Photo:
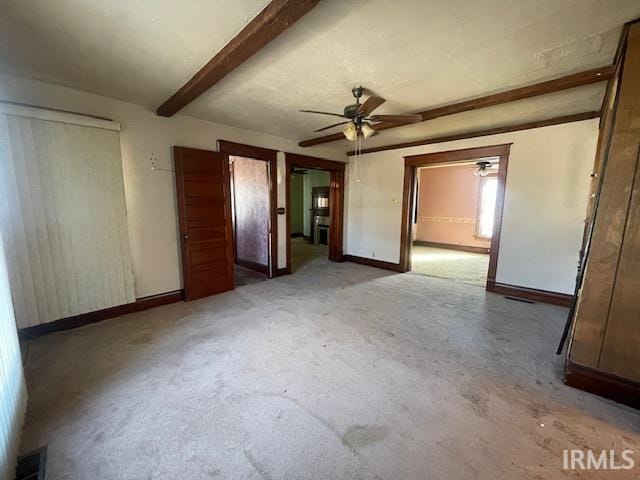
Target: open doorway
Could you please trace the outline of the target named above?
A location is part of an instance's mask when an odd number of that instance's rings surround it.
[[[495,285],[504,199],[510,144],[505,144],[405,157],[405,168],[400,259],[400,270],[441,277],[478,285],[486,285],[487,290],[492,290]]]
[[[332,227],[330,214],[332,206],[330,200],[330,172],[325,170],[296,167],[291,167],[289,196],[291,231],[290,235],[291,249],[291,265],[294,272],[307,265],[328,259],[328,249],[330,233]]]
[[[411,271],[418,274],[445,278],[482,286],[486,284],[494,219],[499,157],[490,157],[463,162],[435,164],[418,168],[416,178],[416,195],[411,262]]]
[[[233,241],[235,265],[235,284],[239,286],[257,283],[273,276],[274,267],[277,261],[277,251],[276,244],[277,232],[275,200],[277,177],[276,171],[277,151],[219,140],[219,150],[228,154],[229,162],[231,201],[231,216],[233,227]]]
[[[340,262],[344,260],[342,248],[343,238],[344,180],[345,163],[337,162],[303,155],[287,153],[285,163],[287,246],[287,274],[297,271],[312,263],[328,260]]]
[[[232,205],[232,212],[235,265],[235,282],[237,286],[254,283],[267,279],[270,271],[270,243],[269,234],[270,230],[269,169],[268,163],[260,160],[245,157],[229,156],[229,162]]]

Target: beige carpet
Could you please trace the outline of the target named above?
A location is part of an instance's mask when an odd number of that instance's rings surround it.
[[[640,412],[563,385],[563,358],[554,354],[567,312],[564,308],[511,301],[477,286],[413,274],[397,274],[348,262],[337,264],[316,257],[291,275],[252,284],[209,298],[157,308],[30,341],[26,370],[29,392],[28,413],[21,447],[24,452],[48,444],[47,480],[342,480],[472,480],[574,478],[575,474],[562,471],[563,449],[640,449]],[[629,471],[594,471],[579,478],[629,478]]]
[[[412,248],[411,269],[414,273],[442,278],[446,278],[476,285],[484,286],[486,282],[489,260],[489,254],[475,253],[432,247],[414,245]]]
[[[309,243],[301,237],[291,238],[291,247],[292,271],[296,272],[302,269],[306,270],[316,265],[327,262],[328,256],[328,245],[315,245]]]

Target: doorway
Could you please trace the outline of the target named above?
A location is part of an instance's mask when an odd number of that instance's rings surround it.
[[[237,286],[255,283],[267,279],[270,271],[270,255],[269,234],[271,227],[270,223],[269,178],[269,163],[255,159],[230,155],[229,160],[232,218],[234,235],[235,281]]]
[[[257,283],[273,276],[277,258],[276,190],[277,176],[276,167],[277,151],[221,140],[219,142],[220,151],[228,154],[229,160],[231,203],[231,214],[233,226],[233,237],[235,269],[235,282],[238,286]]]
[[[468,162],[434,164],[417,168],[416,179],[416,198],[413,219],[414,225],[412,242],[411,271],[418,274],[445,278],[482,286],[486,284],[494,217],[499,157],[472,160]]]
[[[332,227],[330,214],[332,206],[330,200],[330,172],[325,170],[296,167],[291,167],[289,197],[291,229],[290,237],[291,247],[291,263],[293,272],[308,265],[328,259],[328,249],[330,233]]]
[[[311,263],[327,258],[331,261],[343,262],[342,240],[343,236],[344,179],[345,164],[319,158],[287,153],[285,163],[286,210],[287,273],[291,273]]]
[[[471,284],[486,286],[489,291],[495,283],[510,144],[405,157],[405,173],[400,263],[402,271],[412,271],[419,274],[447,278]]]

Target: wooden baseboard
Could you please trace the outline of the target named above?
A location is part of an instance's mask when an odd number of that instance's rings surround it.
[[[343,255],[343,260],[368,266],[389,270],[396,272],[403,272],[399,264],[383,261],[356,256],[352,255]]]
[[[605,372],[581,365],[568,361],[565,370],[565,384],[621,403],[640,410],[640,383]]]
[[[241,266],[258,272],[263,273],[268,275],[269,271],[268,266],[254,262],[236,258],[235,261],[236,264]]]
[[[285,275],[291,274],[291,273],[288,268],[284,267],[286,268],[280,268],[275,270],[273,276],[274,278],[277,277]]]
[[[304,237],[304,234],[301,232],[297,232],[295,233],[291,233],[291,238],[297,238]]]
[[[183,300],[184,296],[183,289],[141,298],[132,303],[112,307],[61,319],[51,322],[20,329],[19,334],[22,339],[28,339],[37,337],[60,331],[76,328],[100,321],[165,305],[178,302]]]
[[[490,251],[490,249],[486,247],[470,246],[455,244],[450,244],[433,242],[427,241],[415,240],[412,245],[425,246],[430,247],[447,249],[460,251],[464,251],[474,253],[479,253],[488,254]]]
[[[486,288],[487,291],[507,296],[529,300],[536,302],[545,303],[567,307],[570,307],[573,301],[573,295],[566,294],[517,286],[498,283],[488,278]]]

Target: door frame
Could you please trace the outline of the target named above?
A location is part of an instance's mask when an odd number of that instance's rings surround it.
[[[507,174],[511,143],[505,144],[415,155],[403,157],[405,161],[403,195],[400,252],[400,272],[407,272],[411,270],[411,255],[413,232],[412,213],[416,204],[416,192],[415,188],[417,171],[419,167],[430,166],[441,164],[455,164],[477,159],[492,157],[499,157],[498,181],[494,219],[486,286],[486,291],[493,291],[495,285],[500,242]]]
[[[218,140],[218,147],[219,151],[225,153],[229,156],[235,156],[264,161],[268,163],[269,169],[269,187],[270,219],[269,242],[270,246],[268,254],[268,277],[273,278],[276,274],[278,258],[278,238],[277,215],[277,150],[268,149],[224,140]],[[235,244],[235,221],[234,224],[234,251],[236,247]]]
[[[345,261],[343,252],[344,204],[345,178],[345,163],[304,155],[285,152],[285,184],[286,206],[285,210],[286,224],[286,251],[287,259],[285,273],[292,274],[291,257],[291,247],[290,186],[291,172],[293,167],[325,170],[330,172],[330,213],[329,254],[329,261],[340,262]]]

